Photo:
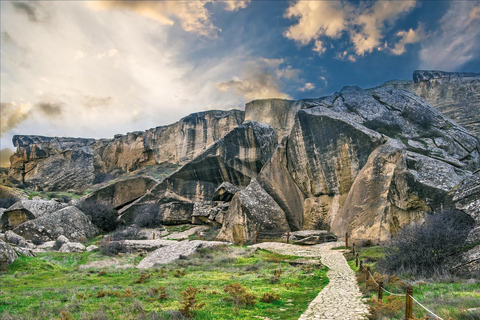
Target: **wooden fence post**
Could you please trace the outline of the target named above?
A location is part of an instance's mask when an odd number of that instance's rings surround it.
[[[381,281],[379,282],[378,293],[378,300],[380,300],[380,302],[383,298],[383,281]]]
[[[258,231],[255,231],[254,245],[255,244],[257,244],[258,235]]]
[[[363,260],[360,260],[360,266],[359,270],[363,272],[363,268],[364,268],[363,264]]]
[[[346,232],[345,235],[345,248],[347,251],[348,247],[348,232]]]
[[[409,320],[413,318],[413,302],[412,298],[413,294],[413,288],[410,284],[406,289],[406,303],[405,316],[405,320]]]
[[[353,243],[352,248],[352,252],[355,256],[356,253],[355,248],[355,243]]]
[[[289,243],[290,233],[291,232],[287,231],[287,236],[286,241],[287,245]]]
[[[153,235],[152,239],[155,240],[155,233],[153,233]]]
[[[356,253],[355,258],[355,266],[358,267],[359,265],[359,255],[360,254]]]

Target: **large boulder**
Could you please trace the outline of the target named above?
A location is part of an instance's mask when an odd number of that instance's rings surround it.
[[[23,190],[3,185],[0,185],[0,199],[3,199],[0,203],[1,207],[3,207],[3,204],[7,202],[11,204],[3,208],[7,208],[9,207],[15,202],[22,199],[28,199],[28,196]],[[9,199],[9,201],[6,200]]]
[[[25,222],[14,229],[14,232],[28,240],[32,240],[49,241],[57,239],[61,235],[68,235],[68,238],[72,241],[81,241],[92,237],[98,233],[99,231],[91,222],[86,215],[77,208],[72,206],[69,206],[48,215],[44,215],[32,220]]]
[[[240,189],[231,183],[227,182],[223,182],[215,191],[212,198],[213,201],[223,201],[227,202],[231,201],[233,197]]]
[[[101,202],[110,205],[115,208],[118,209],[132,202],[151,190],[158,182],[158,181],[148,177],[135,177],[128,179],[122,180],[96,190],[88,195],[84,200],[85,201]]]
[[[284,234],[290,230],[285,214],[281,207],[275,201],[261,186],[256,179],[253,179],[246,189],[239,192],[235,195],[231,203],[228,211],[223,221],[223,225],[216,239],[232,242],[238,244],[242,244],[248,241],[252,241],[255,236],[255,232],[258,232],[259,236],[272,233]]]
[[[14,249],[9,245],[2,240],[0,240],[0,269],[4,270],[6,269],[8,265],[12,264],[18,257],[18,256]]]
[[[36,200],[21,200],[17,202],[3,212],[0,218],[0,230],[10,230],[15,228],[19,225],[29,220],[42,216],[46,214],[52,213],[66,206],[65,205],[52,200],[43,200],[40,199]]]

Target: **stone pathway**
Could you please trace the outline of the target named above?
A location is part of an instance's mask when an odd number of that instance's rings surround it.
[[[329,283],[309,305],[307,310],[302,314],[299,320],[321,319],[326,320],[365,320],[368,313],[368,308],[361,299],[362,295],[358,287],[354,273],[349,266],[344,258],[341,250],[331,250],[331,249],[345,244],[341,242],[333,242],[310,246],[301,246],[279,243],[263,243],[253,246],[283,254],[285,254],[308,257],[320,257],[322,263],[328,267],[327,277],[329,278]]]

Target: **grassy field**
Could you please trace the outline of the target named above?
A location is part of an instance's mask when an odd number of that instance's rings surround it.
[[[413,286],[413,297],[428,308],[444,319],[465,320],[480,320],[480,309],[468,311],[469,309],[480,308],[480,284],[479,280],[454,278],[418,279],[394,275],[389,276],[375,273],[375,267],[377,260],[383,257],[383,252],[382,247],[378,246],[357,249],[360,260],[364,260],[366,264],[370,266],[377,282],[381,280],[384,281],[386,289],[394,293],[404,294],[407,283]],[[365,281],[365,277],[359,276],[357,277],[361,289],[365,296],[370,299],[369,303],[374,311],[371,319],[382,319],[383,316],[389,319],[404,319],[405,301],[404,297],[397,297],[391,296],[387,293],[384,293],[383,303],[377,302],[377,288],[372,280]],[[416,319],[434,319],[434,317],[427,318],[430,314],[414,302],[413,314]],[[354,271],[358,271],[352,254],[345,254],[349,264]]]
[[[100,253],[43,253],[34,258],[21,257],[12,264],[7,272],[1,275],[1,296],[0,305],[1,319],[97,319],[183,319],[182,315],[177,311],[181,308],[182,294],[189,285],[199,290],[194,300],[205,304],[203,308],[194,312],[196,319],[252,319],[266,317],[273,319],[297,319],[310,302],[327,283],[326,268],[317,268],[310,266],[292,266],[289,262],[298,258],[289,256],[283,256],[265,251],[233,246],[214,249],[204,249],[196,254],[155,270],[146,270],[145,274],[133,267],[123,268],[84,269],[80,266],[96,261],[111,261],[112,257],[104,256]],[[225,285],[239,283],[258,298],[253,306],[247,306],[231,301],[231,296],[224,291]],[[117,256],[115,265],[135,265],[143,258],[137,255]],[[279,299],[269,303],[258,301],[266,293],[277,293]]]

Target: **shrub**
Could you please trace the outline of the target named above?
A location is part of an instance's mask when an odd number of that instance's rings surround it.
[[[395,317],[401,308],[402,309],[404,307],[404,303],[401,297],[389,296],[385,300],[385,302],[372,298],[371,301],[372,304],[370,308],[370,314],[368,318],[369,320],[386,319],[391,319]]]
[[[173,276],[177,278],[179,278],[185,275],[185,272],[179,269],[178,269],[174,271]]]
[[[245,287],[244,287],[239,283],[234,283],[224,286],[224,292],[228,293],[230,297],[224,299],[228,301],[231,301],[237,311],[240,306],[250,306],[255,304],[257,296],[247,292]]]
[[[266,293],[265,293],[261,296],[260,301],[266,303],[270,303],[272,302],[280,299],[280,297],[278,293],[268,292]]]
[[[125,245],[122,241],[114,241],[112,242],[105,243],[100,245],[102,254],[110,256],[115,256],[119,254],[120,253],[127,253],[128,251]]]
[[[111,239],[116,241],[125,240],[137,240],[142,239],[141,231],[139,227],[137,225],[133,225],[116,231],[111,235]]]
[[[139,278],[135,280],[135,283],[143,283],[147,281],[151,276],[150,274],[146,273],[141,273]]]
[[[61,248],[64,243],[63,241],[60,241],[57,239],[52,247],[53,250],[57,251]]]
[[[97,201],[90,199],[81,202],[76,205],[78,209],[88,216],[92,223],[100,229],[106,232],[110,232],[116,229],[118,225],[118,214],[111,204],[105,202]]]
[[[158,206],[154,204],[150,204],[143,207],[143,208],[141,212],[136,217],[134,221],[135,224],[142,228],[152,228],[157,226],[160,224],[158,220]]]
[[[14,204],[18,201],[20,200],[16,198],[0,198],[0,208],[8,208]]]
[[[205,303],[201,303],[197,300],[196,296],[200,290],[189,285],[187,289],[181,293],[182,296],[181,307],[179,310],[182,314],[183,315],[187,317],[193,317],[195,309],[196,310],[198,310],[204,307]]]
[[[427,216],[425,223],[405,227],[394,237],[385,249],[386,257],[378,262],[378,267],[388,272],[402,272],[410,274],[429,277],[435,274],[444,272],[445,266],[447,259],[460,251],[467,236],[474,224],[474,220],[469,216],[461,211],[453,210],[448,210]]]

